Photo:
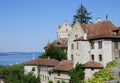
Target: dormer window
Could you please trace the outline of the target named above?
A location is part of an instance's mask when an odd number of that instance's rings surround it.
[[[117,30],[113,30],[115,36],[119,36],[119,29],[115,29]]]

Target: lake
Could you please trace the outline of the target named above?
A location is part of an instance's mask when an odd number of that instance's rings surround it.
[[[23,63],[30,60],[34,58],[36,58],[42,54],[42,52],[26,52],[28,53],[24,52],[0,52],[0,65],[4,65],[7,66],[5,65],[19,64]]]

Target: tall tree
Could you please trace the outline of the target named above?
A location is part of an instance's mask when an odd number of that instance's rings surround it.
[[[80,23],[84,23],[87,24],[91,22],[89,21],[93,18],[89,15],[91,15],[91,12],[88,12],[86,8],[81,4],[79,8],[76,12],[76,14],[72,17],[74,17],[73,21],[73,25],[74,24],[76,20],[80,22]]]

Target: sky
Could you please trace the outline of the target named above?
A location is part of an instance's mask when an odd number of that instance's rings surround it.
[[[120,26],[120,4],[120,0],[0,0],[0,52],[43,52],[44,48],[44,47],[47,43],[49,40],[51,42],[56,39],[56,35],[57,27],[58,24],[62,24],[67,20],[68,23],[71,24],[73,20],[73,15],[75,15],[77,10],[82,3],[90,13],[91,12],[92,12],[91,17],[92,15],[92,22],[94,22],[97,18],[101,18],[104,21],[107,13],[108,17],[108,21],[109,19],[114,25],[119,26]]]

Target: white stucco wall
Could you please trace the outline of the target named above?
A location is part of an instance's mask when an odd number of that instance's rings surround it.
[[[103,39],[101,40],[94,40],[95,44],[95,48],[93,49],[91,49],[90,54],[90,55],[94,55],[94,61],[101,63],[104,67],[105,67],[108,62],[112,61],[112,53],[113,55],[112,50],[112,41],[110,40]],[[98,41],[102,41],[102,48],[100,49],[98,49]],[[99,55],[102,55],[102,61],[99,61]]]
[[[76,22],[71,31],[72,31],[69,38],[68,39],[68,44],[67,57],[68,60],[71,60],[71,55],[75,56],[74,57],[75,59],[76,54],[75,41],[74,43],[75,38],[76,40],[75,35],[78,35],[78,38],[84,35],[84,31],[83,30],[78,22]],[[71,44],[74,44],[74,49],[71,49]]]
[[[45,66],[40,66],[40,73],[41,83],[48,83],[49,79],[50,80],[54,81],[54,77],[53,73],[49,73],[48,69],[51,67]],[[26,65],[24,66],[25,74],[26,74],[30,72],[34,72],[32,73],[36,76],[38,76],[38,67],[35,65]],[[35,71],[32,71],[32,68],[35,67]]]
[[[90,52],[90,45],[89,41],[76,41],[75,44],[76,42],[75,47],[76,48],[77,48],[77,43],[79,43],[79,49],[76,49],[75,53],[76,54],[75,58],[74,63],[75,64],[78,62],[83,64],[89,61],[90,60],[90,56],[88,55],[90,55],[89,50]]]
[[[51,73],[47,70],[52,67],[44,66],[40,66],[40,70],[41,82],[44,83],[48,83],[50,81],[48,80],[54,81],[54,78],[53,73]]]
[[[64,82],[69,83],[70,78],[69,73],[70,72],[64,72],[60,71],[60,75],[58,77],[58,72],[54,72],[54,76],[55,80],[54,78],[54,83],[57,83],[58,80],[62,83],[62,81],[66,81]]]
[[[95,69],[93,70],[89,68],[90,69],[85,69],[85,80],[87,80],[87,79],[92,77],[94,74],[94,73],[99,71],[101,69]]]
[[[30,73],[28,72],[33,72],[33,73],[37,78],[38,74],[38,70],[37,66],[33,65],[25,65],[24,68],[25,74]],[[32,71],[33,66],[35,69],[35,71]]]

